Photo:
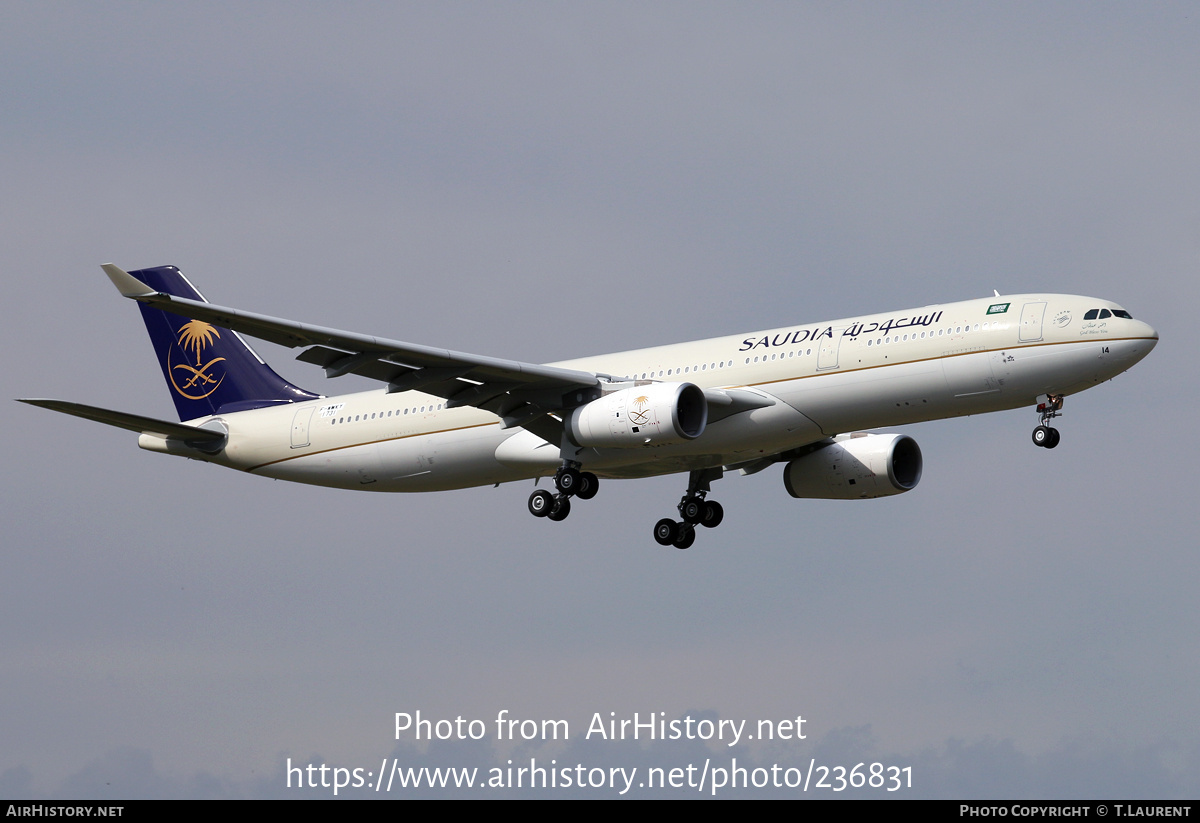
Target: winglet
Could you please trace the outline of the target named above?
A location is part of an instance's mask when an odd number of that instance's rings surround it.
[[[109,263],[101,265],[104,271],[123,296],[136,299],[137,298],[156,294],[156,291],[114,264]]]

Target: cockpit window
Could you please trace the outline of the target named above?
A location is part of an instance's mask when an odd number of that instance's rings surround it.
[[[1113,309],[1111,310],[1103,308],[1098,309],[1094,308],[1087,311],[1084,315],[1084,320],[1089,320],[1106,319],[1114,316],[1119,318],[1128,319],[1133,319],[1130,313],[1122,309]]]

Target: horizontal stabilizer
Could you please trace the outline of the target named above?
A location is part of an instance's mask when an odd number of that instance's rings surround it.
[[[110,410],[72,402],[49,399],[17,399],[20,402],[103,423],[112,426],[148,435],[176,438],[196,447],[210,450],[223,444],[227,437],[226,432],[208,429]]]

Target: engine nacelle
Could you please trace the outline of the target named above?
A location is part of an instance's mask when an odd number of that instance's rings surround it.
[[[579,446],[596,447],[629,447],[677,444],[698,438],[706,427],[708,411],[707,401],[702,390],[692,383],[654,383],[616,391],[572,410],[564,421],[569,438]]]
[[[784,483],[789,494],[796,498],[849,499],[868,499],[907,492],[916,486],[921,478],[923,463],[921,452],[915,440],[906,435],[854,433],[840,436],[832,443],[787,463],[784,472]]]

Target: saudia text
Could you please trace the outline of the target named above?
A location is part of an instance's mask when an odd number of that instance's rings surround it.
[[[943,312],[939,311],[925,315],[909,317],[891,318],[881,322],[855,323],[841,331],[841,337],[855,338],[862,334],[876,334],[887,335],[896,330],[913,327],[926,327],[940,322]],[[794,345],[802,342],[823,339],[833,339],[836,329],[832,326],[826,326],[778,333],[757,338],[752,337],[744,339],[739,350],[743,352],[762,347],[767,348]]]

